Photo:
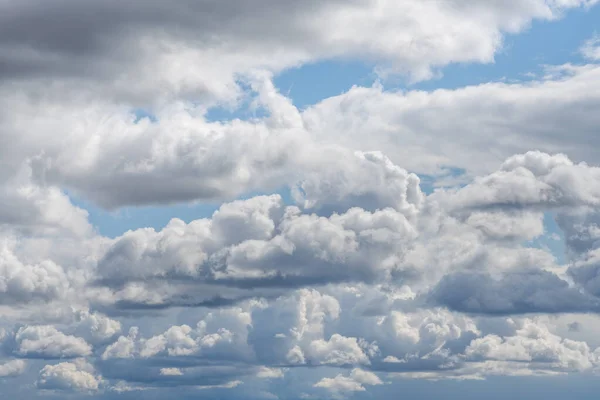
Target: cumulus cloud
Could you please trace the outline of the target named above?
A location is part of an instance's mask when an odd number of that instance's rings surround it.
[[[86,392],[90,393],[98,391],[99,387],[101,383],[101,379],[97,376],[93,375],[93,367],[83,361],[75,362],[62,362],[57,364],[44,366],[40,371],[38,380],[36,382],[36,386],[41,389],[57,391]]]
[[[94,286],[102,290],[90,299],[99,305],[126,309],[165,308],[181,305],[214,306],[230,304],[254,297],[276,298],[291,288],[346,282],[382,283],[391,280],[403,280],[419,293],[417,302],[426,299],[462,312],[506,314],[536,312],[595,311],[598,303],[594,292],[581,293],[581,279],[570,282],[553,256],[544,250],[521,245],[524,241],[536,239],[544,234],[544,214],[551,211],[563,215],[566,210],[594,208],[600,199],[597,189],[600,178],[597,167],[573,163],[567,156],[530,152],[507,159],[496,172],[480,177],[462,188],[438,190],[427,197],[420,191],[417,178],[412,184],[398,187],[388,184],[373,187],[372,193],[379,197],[401,194],[397,204],[374,202],[371,206],[346,208],[323,216],[306,209],[285,205],[280,195],[260,196],[225,204],[210,218],[185,223],[175,218],[161,231],[146,228],[128,232],[112,241],[95,266]],[[393,171],[406,183],[410,175],[378,154],[375,171]],[[305,190],[314,200],[329,199],[328,192]],[[347,188],[347,196],[364,192],[362,187]],[[354,161],[363,162],[364,153],[352,156]],[[558,297],[551,295],[558,290],[565,295]]]
[[[121,323],[97,312],[91,312],[88,310],[79,310],[75,312],[75,317],[78,322],[77,331],[85,335],[91,336],[91,339],[100,342],[108,340],[120,333],[121,329]]]
[[[366,390],[363,385],[381,385],[383,383],[378,376],[370,372],[358,369],[353,369],[348,376],[338,375],[333,378],[324,378],[315,384],[314,387],[323,388],[336,393],[353,392]]]
[[[302,214],[297,207],[284,207],[279,195],[226,204],[214,214],[213,219],[197,220],[187,224],[175,219],[159,233],[149,228],[130,232],[117,239],[99,263],[97,268],[98,282],[114,288],[117,301],[129,300],[132,304],[153,301],[133,298],[137,293],[126,284],[150,280],[180,286],[178,297],[192,283],[214,286],[201,297],[196,293],[196,302],[208,301],[218,296],[236,301],[261,288],[281,288],[333,281],[382,279],[390,274],[393,267],[393,251],[401,249],[403,243],[417,234],[403,212],[387,209],[370,212],[357,208],[327,218],[311,214]],[[224,229],[235,233],[223,238]],[[158,298],[155,303],[169,300]],[[343,264],[344,270],[335,269]]]
[[[357,171],[385,178],[365,187],[372,195],[363,203],[363,186],[343,185],[348,179],[341,174],[330,174],[333,192],[305,184],[302,195],[312,199],[313,204],[287,205],[280,195],[258,196],[223,204],[211,217],[188,222],[175,219],[160,231],[147,228],[130,231],[99,246],[88,279],[75,282],[90,291],[83,299],[120,318],[114,319],[84,307],[63,315],[64,333],[53,326],[22,326],[6,342],[16,356],[26,358],[89,357],[106,380],[128,382],[132,387],[199,386],[207,390],[224,388],[230,383],[284,378],[282,367],[291,373],[300,367],[355,368],[355,372],[317,380],[316,389],[328,388],[332,393],[363,391],[371,384],[354,376],[361,370],[368,374],[391,373],[408,377],[453,378],[508,374],[514,363],[530,363],[518,368],[519,374],[539,374],[596,369],[596,351],[584,341],[571,339],[575,333],[565,328],[561,336],[536,322],[518,319],[521,314],[597,313],[598,299],[585,265],[593,263],[596,244],[594,208],[596,203],[597,167],[573,163],[567,156],[532,152],[508,158],[497,170],[459,188],[439,189],[427,196],[420,190],[419,180],[379,153],[346,153],[351,163],[336,165],[362,165]],[[549,251],[526,244],[546,234],[545,216],[548,211],[556,212],[558,225],[569,231],[567,243],[576,262],[567,270]],[[199,309],[175,323],[123,325],[117,310],[136,311],[141,318],[150,310],[192,306]],[[508,315],[516,319],[501,329],[484,321]],[[330,196],[339,190],[354,200],[346,205]],[[78,380],[89,381],[88,375],[76,373]],[[327,205],[337,203],[340,208],[327,210]]]
[[[20,328],[15,334],[14,339],[16,343],[15,353],[24,357],[55,358],[70,358],[90,355],[92,350],[91,346],[84,340],[78,337],[64,334],[52,326],[26,326]]]
[[[251,86],[258,105],[266,109],[268,116],[245,121],[210,122],[192,106],[180,105],[157,109],[154,121],[147,118],[138,121],[130,109],[103,101],[90,104],[84,99],[66,100],[48,95],[35,102],[14,93],[7,93],[4,122],[0,130],[14,145],[5,155],[10,162],[10,174],[26,160],[31,191],[51,194],[67,218],[55,218],[56,212],[41,217],[48,223],[67,223],[79,233],[86,229],[81,210],[66,203],[56,186],[65,187],[107,208],[131,205],[175,203],[195,200],[216,201],[228,200],[253,190],[270,190],[291,184],[299,204],[323,213],[342,210],[353,205],[370,209],[381,206],[419,207],[415,176],[395,169],[394,163],[417,172],[438,175],[449,166],[466,169],[468,174],[488,174],[510,155],[538,148],[549,153],[565,152],[576,161],[598,162],[588,143],[598,122],[594,113],[582,113],[581,108],[594,108],[598,101],[595,89],[599,70],[596,65],[574,66],[566,65],[559,77],[518,84],[490,83],[466,88],[429,92],[410,91],[406,92],[385,91],[380,87],[358,87],[301,111],[275,89],[268,74],[254,74]],[[68,133],[69,145],[52,139],[51,132],[57,128]],[[354,160],[343,147],[358,150],[360,160]],[[365,148],[385,149],[387,157],[375,152],[364,152]],[[390,187],[387,195],[377,190],[382,184]],[[447,132],[461,132],[462,141]],[[492,154],[484,156],[488,148],[495,148]],[[341,147],[338,140],[341,136],[345,138]],[[24,213],[29,219],[36,214]]]
[[[17,359],[15,360],[11,360],[6,362],[0,363],[0,377],[12,377],[17,376],[23,373],[26,367],[26,362],[23,360]]]
[[[302,181],[297,186],[292,188],[296,202],[305,209],[314,210],[320,213],[342,212],[354,207],[359,207],[371,211],[389,207],[403,212],[407,217],[411,217],[418,213],[423,201],[419,178],[396,165],[385,155],[380,152],[359,152],[355,154],[356,158],[348,157],[342,152],[332,152],[328,158],[318,162],[313,172],[306,174]]]
[[[107,208],[115,208],[125,205],[141,205],[185,202],[200,199],[214,201],[233,198],[246,192],[280,185],[303,154],[303,131],[295,124],[289,126],[285,120],[297,118],[298,110],[285,106],[290,101],[277,94],[268,77],[257,76],[257,94],[259,103],[268,107],[271,115],[265,119],[253,121],[210,122],[191,105],[184,104],[162,108],[157,113],[155,122],[147,118],[137,121],[131,109],[101,101],[90,105],[86,99],[65,100],[57,97],[45,100],[43,106],[13,93],[5,103],[14,111],[6,114],[0,135],[15,141],[10,152],[2,151],[15,164],[27,162],[30,200],[36,200],[33,195],[52,195],[53,203],[42,197],[37,203],[56,204],[54,211],[47,219],[54,218],[64,224],[72,220],[80,224],[77,212],[86,216],[84,210],[70,210],[64,196],[56,186],[64,187]],[[52,139],[51,133],[55,128],[67,133],[69,144]],[[40,136],[35,140],[20,140],[33,136]],[[23,117],[32,124],[22,122]],[[95,134],[88,133],[91,127]]]
[[[7,304],[23,304],[35,302],[51,301],[63,297],[70,288],[69,280],[63,268],[50,260],[46,260],[32,265],[24,264],[17,256],[12,249],[13,245],[10,239],[6,238],[0,242],[0,303]]]

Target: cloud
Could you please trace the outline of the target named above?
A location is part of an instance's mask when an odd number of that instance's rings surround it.
[[[167,6],[159,2],[123,4],[113,1],[99,5],[82,5],[75,1],[54,1],[24,5],[14,1],[3,2],[0,14],[3,78],[13,80],[58,79],[98,85],[100,94],[138,100],[173,95],[184,97],[233,99],[240,94],[234,76],[260,68],[278,71],[304,62],[341,57],[363,57],[379,63],[383,72],[392,71],[410,74],[412,81],[433,77],[437,68],[453,62],[492,62],[495,54],[502,46],[502,34],[521,32],[533,20],[551,20],[559,17],[567,9],[595,4],[595,0],[577,0],[566,2],[548,2],[540,0],[524,0],[508,4],[475,0],[467,2],[425,2],[413,1],[402,3],[387,1],[342,2],[335,0],[297,4],[291,1],[260,0],[250,8],[241,0],[226,7],[215,1],[193,5],[180,0]],[[138,81],[135,87],[127,84],[134,78]],[[211,63],[197,62],[204,59],[212,59]],[[357,37],[355,28],[364,33]],[[36,29],[23,29],[32,25]]]
[[[9,226],[21,232],[26,233],[64,234],[85,235],[92,232],[92,228],[87,219],[88,212],[72,204],[69,198],[58,187],[40,185],[33,181],[31,167],[23,164],[16,172],[15,176],[5,177],[6,171],[0,174],[0,181],[2,185],[0,189],[0,203],[2,210],[0,214],[0,225]]]
[[[298,186],[291,189],[297,203],[305,209],[326,214],[334,212],[343,212],[354,207],[359,207],[365,210],[372,211],[389,207],[402,212],[408,217],[415,216],[422,205],[424,196],[421,190],[419,178],[394,164],[388,157],[380,152],[356,152],[354,157],[349,157],[341,151],[332,151],[329,158],[317,162],[313,170],[307,173]]]
[[[18,360],[11,360],[0,364],[0,377],[12,377],[20,375],[23,373],[26,367],[26,362],[23,360],[16,359]]]
[[[594,311],[597,307],[596,293],[584,294],[580,290],[589,279],[577,280],[578,287],[570,283],[553,256],[546,251],[522,245],[524,241],[536,239],[544,234],[544,213],[593,208],[600,200],[598,168],[582,163],[576,164],[563,154],[549,155],[538,151],[509,157],[497,171],[478,178],[463,187],[438,190],[426,197],[420,190],[417,180],[406,186],[410,175],[380,155],[375,155],[374,171],[394,171],[404,184],[398,187],[388,184],[373,186],[371,199],[401,193],[400,200],[393,207],[386,201],[364,207],[342,207],[340,212],[313,214],[311,210],[285,205],[280,195],[262,196],[223,204],[211,217],[186,223],[175,218],[163,230],[137,229],[113,240],[100,257],[94,271],[92,303],[109,310],[115,307],[123,309],[167,308],[177,306],[214,306],[229,305],[255,297],[274,298],[296,288],[345,282],[377,284],[400,278],[424,299],[464,312],[503,314],[538,312]],[[330,201],[328,192],[306,190],[315,202]],[[361,186],[341,190],[352,199],[353,193],[365,193]],[[352,162],[363,163],[364,154],[349,155]],[[565,295],[559,298],[549,295],[557,290]],[[342,183],[347,179],[334,174]]]
[[[160,374],[162,375],[171,376],[179,376],[183,375],[183,374],[180,369],[176,368],[163,368],[160,370]]]
[[[130,108],[103,101],[70,100],[48,95],[35,102],[22,95],[7,93],[5,123],[0,130],[14,145],[9,152],[2,152],[12,166],[6,173],[25,163],[32,192],[52,192],[57,200],[61,198],[57,187],[65,188],[110,209],[130,205],[167,204],[199,200],[215,202],[232,199],[250,191],[274,190],[283,186],[292,186],[298,203],[321,213],[344,210],[351,206],[361,206],[370,211],[374,207],[418,207],[420,201],[415,176],[397,169],[396,163],[414,172],[441,175],[441,168],[464,168],[469,175],[491,173],[505,158],[536,148],[551,154],[563,152],[576,161],[598,162],[588,143],[598,122],[594,113],[583,113],[582,109],[594,109],[598,100],[592,89],[598,80],[598,66],[590,64],[581,66],[562,65],[560,76],[527,83],[491,83],[452,90],[399,92],[385,91],[380,87],[355,87],[346,93],[325,100],[301,112],[274,88],[269,75],[256,74],[251,80],[251,89],[259,105],[266,109],[268,116],[247,121],[208,122],[201,111],[189,105],[162,107],[155,112],[155,121],[144,119],[137,121]],[[83,210],[62,210],[70,218],[39,217],[56,224],[71,221],[72,230],[83,233],[86,224],[80,221]],[[53,139],[51,133],[55,128],[68,133],[69,145]],[[364,148],[386,149],[386,156],[372,151],[365,153]],[[465,141],[458,141],[448,132],[460,132]],[[355,161],[346,147],[359,151]],[[495,148],[492,155],[482,156],[488,148]],[[388,192],[377,190],[387,185]]]
[[[113,288],[116,299],[140,303],[162,303],[161,292],[155,291],[152,298],[137,297],[147,292],[142,282],[179,286],[177,293],[180,297],[187,286],[207,286],[203,297],[189,293],[197,298],[196,302],[207,301],[219,295],[223,298],[242,299],[264,288],[267,296],[270,288],[298,287],[311,283],[323,283],[331,281],[360,280],[372,281],[387,276],[392,266],[380,265],[395,250],[399,250],[405,241],[417,235],[404,213],[391,209],[378,210],[371,213],[356,207],[343,214],[334,214],[327,218],[309,214],[302,214],[297,207],[284,207],[279,195],[227,203],[209,219],[199,220],[186,224],[179,220],[173,220],[160,232],[148,228],[129,232],[116,239],[97,265],[98,283]],[[346,264],[342,274],[334,266]],[[170,297],[167,286],[165,294]]]
[[[324,378],[315,384],[314,387],[323,388],[336,393],[353,392],[366,390],[363,385],[380,385],[384,383],[374,374],[370,372],[358,369],[353,369],[348,376],[338,375],[333,378]]]
[[[600,244],[600,173],[597,140],[600,71],[595,37],[580,49],[588,64],[545,67],[545,75],[528,82],[492,82],[449,90],[386,90],[379,81],[370,87],[358,86],[301,110],[274,85],[282,71],[324,61],[356,60],[369,67],[385,85],[399,75],[409,84],[440,77],[445,66],[458,63],[493,63],[507,35],[522,32],[533,22],[556,20],[576,8],[592,7],[598,0],[440,1],[340,0],[172,1],[152,1],[0,0],[0,367],[0,392],[24,396],[113,397],[190,398],[349,397],[402,378],[477,379],[499,375],[546,375],[600,372],[598,331]],[[99,212],[81,203],[111,211],[123,208],[198,203],[220,205],[213,215],[172,220],[164,227],[132,229],[114,238],[103,237],[91,224]],[[223,109],[241,118],[218,118],[211,112]]]
[[[510,157],[495,171],[458,188],[439,189],[428,195],[421,192],[418,180],[379,153],[340,153],[348,157],[335,166],[342,172],[349,166],[351,174],[328,174],[331,191],[305,186],[304,195],[312,199],[316,207],[286,205],[280,195],[261,195],[224,204],[209,218],[185,222],[175,219],[161,230],[142,228],[113,239],[94,237],[78,250],[44,249],[31,258],[26,250],[47,242],[32,238],[29,245],[12,243],[11,251],[34,265],[37,258],[56,260],[75,266],[64,271],[74,292],[82,291],[85,295],[56,295],[54,314],[44,316],[57,325],[21,325],[3,341],[10,354],[23,358],[85,358],[94,370],[77,369],[78,380],[91,382],[86,374],[117,388],[117,381],[130,388],[202,387],[206,390],[226,389],[233,381],[265,389],[271,379],[294,377],[298,371],[357,368],[374,375],[383,373],[434,379],[461,378],[506,374],[519,363],[518,374],[543,374],[596,369],[596,350],[565,327],[557,333],[546,323],[522,319],[519,315],[535,313],[550,315],[597,312],[598,302],[592,278],[582,272],[595,263],[597,167],[573,163],[567,156],[532,152]],[[560,265],[551,253],[526,243],[546,235],[545,214],[555,212],[558,225],[564,229],[573,262],[570,269]],[[314,379],[320,389],[329,388],[334,393],[365,390],[370,384],[344,372],[332,377]],[[344,185],[350,175],[384,177],[364,186]],[[338,191],[353,200],[346,203],[330,196]],[[80,264],[80,276],[71,280],[72,271]],[[61,308],[70,301],[76,301],[79,307]],[[59,383],[38,383],[48,390]],[[327,204],[338,204],[338,210],[326,210]],[[517,322],[500,322],[507,315]],[[369,202],[360,194],[370,192]],[[214,301],[210,310],[202,306]]]
[[[198,200],[215,201],[234,198],[246,192],[280,185],[285,177],[289,176],[298,159],[304,155],[302,140],[305,135],[297,125],[288,126],[285,119],[299,118],[296,108],[286,106],[290,101],[277,94],[270,82],[257,85],[259,103],[269,102],[270,117],[256,121],[210,122],[188,104],[162,108],[157,113],[155,123],[146,118],[138,122],[131,109],[102,101],[90,105],[83,99],[70,100],[52,96],[41,105],[15,94],[7,103],[13,111],[6,115],[6,122],[0,129],[0,136],[14,138],[15,144],[7,156],[16,164],[27,161],[33,188],[63,187],[106,208],[116,208],[126,205],[166,204]],[[67,132],[70,138],[67,145],[48,136],[52,128]],[[39,140],[21,140],[17,138],[39,136]],[[18,121],[27,115],[30,124]],[[95,134],[90,136],[87,132],[92,126]],[[162,183],[157,185],[157,179],[163,179]],[[259,81],[269,78],[257,77]]]
[[[554,367],[575,370],[587,370],[597,363],[597,358],[590,350],[586,343],[561,338],[549,332],[544,326],[540,326],[529,320],[523,320],[517,330],[515,336],[504,338],[494,335],[490,335],[473,340],[464,353],[467,358],[478,360],[483,359],[503,361],[510,361],[536,363],[537,362],[546,363]]]
[[[525,269],[520,271],[510,271],[496,278],[486,273],[465,272],[448,275],[441,280],[437,287],[433,289],[431,296],[435,303],[440,304],[461,312],[499,314],[513,314],[539,312],[548,313],[597,311],[599,306],[598,299],[581,293],[582,292],[551,272],[534,269]]]
[[[584,43],[580,49],[581,54],[587,59],[594,61],[600,60],[600,38],[597,34],[591,38],[584,42]]]
[[[81,362],[63,362],[53,365],[47,365],[43,367],[36,382],[36,386],[40,389],[56,391],[64,391],[87,392],[92,393],[98,391],[101,383],[100,378],[93,375],[93,369],[90,365],[80,361]]]
[[[430,67],[460,60],[455,51],[469,53],[480,47],[486,55],[473,58],[490,61],[500,44],[501,31],[521,31],[532,18],[553,19],[569,8],[594,2],[576,1],[550,4],[540,0],[525,0],[510,5],[473,1],[470,8],[465,2],[415,2],[400,4],[374,1],[340,5],[334,1],[314,4],[311,21],[325,17],[327,24],[305,24],[305,13],[289,2],[273,3],[264,0],[253,9],[264,12],[237,13],[236,24],[225,30],[224,26],[233,23],[231,12],[216,4],[194,5],[185,14],[177,13],[178,6],[144,5],[145,13],[134,12],[129,5],[82,6],[71,2],[58,2],[50,13],[47,4],[27,7],[5,5],[10,16],[3,46],[18,50],[56,54],[47,56],[69,65],[64,76],[75,80],[74,86],[56,84],[56,91],[46,85],[18,83],[3,96],[1,136],[11,143],[11,149],[0,153],[9,166],[2,181],[12,179],[17,169],[29,195],[24,203],[14,190],[7,190],[6,204],[13,210],[6,218],[32,219],[35,215],[37,224],[63,224],[80,233],[90,227],[85,223],[85,211],[68,204],[62,188],[110,209],[131,205],[165,204],[199,200],[221,202],[249,192],[293,185],[299,169],[308,175],[299,181],[308,190],[325,191],[324,181],[317,183],[308,171],[328,169],[327,161],[338,151],[319,148],[321,143],[340,145],[338,138],[343,134],[345,146],[364,151],[365,149],[384,149],[392,161],[417,172],[436,172],[441,166],[465,167],[470,172],[489,172],[502,158],[537,147],[548,152],[567,151],[577,161],[596,157],[584,141],[560,134],[576,125],[582,138],[598,124],[591,113],[579,116],[581,102],[594,109],[596,90],[579,91],[581,87],[590,88],[598,80],[595,66],[567,67],[567,79],[549,79],[531,84],[490,84],[437,92],[383,92],[381,88],[359,88],[325,101],[301,113],[289,100],[277,94],[271,82],[272,72],[255,72],[261,65],[239,63],[239,57],[247,57],[225,44],[266,39],[262,17],[276,14],[289,36],[279,33],[269,38],[292,50],[289,42],[318,51],[319,47],[308,43],[322,43],[324,56],[339,48],[340,55],[360,55],[366,51],[380,61],[396,57],[421,59],[391,61],[402,70],[429,74]],[[233,58],[210,56],[249,71],[245,80],[258,106],[266,109],[269,116],[252,120],[219,123],[205,120],[206,107],[210,107],[193,95],[194,103],[169,103],[152,109],[153,119],[138,120],[132,111],[139,108],[101,95],[103,91],[119,91],[103,80],[114,78],[136,62],[153,65],[151,78],[142,73],[131,72],[141,82],[135,86],[117,82],[115,86],[164,93],[195,91],[193,88],[224,94],[237,85],[233,76],[238,73],[224,67],[211,68],[211,73],[187,71],[183,65],[195,65],[200,70],[206,54],[191,56],[186,47],[214,46],[199,37],[226,37],[225,43],[224,51],[238,54]],[[393,195],[375,194],[364,185],[387,185],[387,179],[396,180],[391,187],[415,188],[414,177],[394,177],[394,172],[380,172],[376,180],[365,174],[359,179],[360,164],[338,173],[353,177],[346,185],[359,185],[366,190],[345,197],[343,187],[314,206],[334,210],[348,205],[325,204],[342,199],[367,208],[382,204],[396,206]],[[145,61],[134,50],[145,46],[144,32],[158,32],[150,27],[164,26],[167,40],[185,44],[165,45],[166,88],[156,83],[161,80],[156,58],[163,58],[163,46],[155,44]],[[71,43],[54,29],[64,15],[77,15],[79,21],[87,21],[85,32],[78,34],[80,45],[68,46]],[[75,58],[88,65],[108,68],[105,73],[79,67],[104,81],[88,93],[84,79],[71,70]],[[369,39],[356,37],[346,26],[362,24],[369,28],[364,31],[401,30]],[[38,21],[43,14],[44,22],[36,25],[36,30],[20,31],[19,19]],[[254,38],[238,30],[246,23],[263,33]],[[229,22],[217,25],[212,19],[205,26],[196,22],[212,15]],[[72,20],[62,21],[61,28],[78,31],[82,28]],[[365,152],[363,166],[375,163],[375,153]],[[451,29],[432,28],[431,17],[447,24]],[[472,21],[467,35],[456,19]],[[448,132],[461,132],[461,137],[474,139],[456,142]],[[382,37],[407,37],[384,46]],[[257,59],[273,59],[273,48],[265,50],[270,58],[251,52]],[[64,132],[69,141],[56,140],[52,132]],[[52,76],[44,69],[52,63],[40,61],[41,75]],[[480,156],[488,146],[496,149],[491,157]],[[490,42],[482,46],[462,46],[470,41]],[[114,65],[89,60],[97,58],[114,60]],[[159,94],[141,93],[140,98],[160,98]],[[233,77],[215,79],[212,72]],[[124,27],[117,41],[113,33]],[[407,27],[422,27],[417,34]],[[474,35],[472,29],[483,30],[481,35]],[[306,205],[314,203],[309,192]],[[397,18],[411,23],[398,25]],[[553,120],[542,127],[539,121]],[[69,6],[69,13],[57,11]],[[187,17],[196,15],[193,25]],[[144,85],[141,81],[147,79],[152,84]]]
[[[90,336],[92,340],[102,342],[114,338],[121,330],[121,324],[119,321],[111,319],[104,315],[94,312],[90,313],[89,310],[80,310],[76,312],[76,318],[79,324],[77,331],[81,332]]]
[[[63,297],[70,288],[70,282],[63,268],[50,260],[46,260],[32,265],[24,264],[13,252],[14,241],[5,239],[0,242],[0,303],[5,304],[25,304],[35,302],[51,301]]]
[[[579,65],[567,64],[556,67],[555,74],[531,81],[510,83],[490,82],[451,89],[442,89],[431,91],[405,90],[384,90],[382,86],[362,87],[357,85],[341,95],[328,98],[306,109],[302,114],[305,127],[319,144],[339,143],[341,136],[345,146],[355,150],[382,149],[392,161],[411,171],[429,175],[446,176],[450,168],[466,170],[468,182],[473,176],[489,174],[509,157],[536,149],[549,154],[564,153],[577,162],[584,161],[597,165],[600,161],[590,145],[594,143],[595,129],[599,122],[596,114],[587,111],[597,109],[599,101],[600,68],[595,64]]]
[[[264,368],[260,368],[257,374],[257,377],[267,379],[283,378],[285,373],[282,369],[271,368],[263,367]]]
[[[59,331],[54,326],[27,326],[19,328],[15,335],[14,339],[16,343],[15,353],[20,356],[24,357],[43,358],[69,358],[87,356],[91,354],[92,349],[90,345],[81,338],[65,334]]]

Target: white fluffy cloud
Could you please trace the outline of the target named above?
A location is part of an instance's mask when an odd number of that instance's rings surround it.
[[[380,385],[384,383],[374,374],[370,372],[358,369],[353,369],[348,376],[338,375],[333,378],[324,378],[315,384],[314,387],[326,389],[337,393],[361,391],[365,391],[367,389],[362,385]]]
[[[577,161],[598,162],[590,144],[598,122],[596,114],[581,111],[597,107],[599,70],[596,64],[582,66],[563,65],[557,73],[530,83],[491,83],[452,90],[399,92],[385,91],[379,87],[358,87],[301,111],[292,106],[289,99],[277,93],[267,75],[257,74],[251,80],[251,87],[259,105],[266,108],[271,116],[248,121],[209,122],[194,106],[182,105],[160,108],[154,121],[147,119],[137,121],[130,108],[103,101],[65,100],[52,95],[33,101],[14,93],[7,93],[0,133],[14,144],[9,151],[0,150],[10,165],[5,178],[8,183],[19,169],[29,171],[20,178],[32,193],[19,202],[20,209],[28,204],[41,210],[8,215],[32,226],[34,215],[37,226],[64,226],[80,234],[90,227],[85,223],[85,211],[69,205],[55,185],[67,188],[106,207],[113,208],[126,205],[159,204],[200,200],[218,201],[256,190],[271,190],[286,185],[295,186],[294,196],[303,204],[314,209],[335,210],[353,205],[368,208],[385,205],[396,207],[399,197],[414,205],[420,201],[409,192],[416,187],[415,178],[393,169],[387,158],[378,153],[364,150],[383,149],[392,162],[410,170],[430,174],[441,174],[440,169],[450,167],[465,168],[469,174],[488,174],[511,155],[537,148],[549,153],[564,152]],[[340,145],[361,151],[362,162],[352,161]],[[67,133],[68,142],[56,140],[52,134],[57,129]],[[387,194],[374,194],[382,184],[389,187]],[[54,204],[55,211],[48,214],[43,204]],[[18,201],[7,197],[7,205]],[[36,200],[35,193],[45,198]],[[319,204],[313,196],[321,197]]]
[[[50,260],[44,260],[38,264],[32,265],[23,264],[12,251],[10,239],[5,239],[0,245],[0,302],[4,304],[26,303],[34,301],[50,301],[64,296],[69,289],[69,280],[63,268]]]
[[[371,212],[357,206],[321,216],[293,206],[285,206],[280,196],[262,196],[223,205],[211,218],[186,223],[174,219],[162,230],[143,229],[129,232],[115,240],[98,262],[95,281],[109,291],[96,300],[105,306],[112,304],[125,308],[166,307],[177,305],[225,304],[256,296],[273,297],[290,287],[343,282],[381,283],[397,279],[409,282],[414,291],[427,291],[429,286],[439,283],[432,294],[435,301],[462,311],[507,313],[533,311],[596,310],[598,299],[571,286],[552,255],[543,250],[521,245],[523,241],[536,239],[544,234],[543,212],[563,212],[567,209],[595,207],[599,200],[598,168],[572,162],[565,156],[530,152],[509,158],[497,172],[479,178],[460,189],[440,190],[426,197],[418,187],[386,185],[374,186],[372,200],[400,192],[399,201],[392,206],[387,201],[370,203]],[[400,176],[410,176],[389,162],[377,166],[385,171],[394,170]],[[316,201],[329,198],[329,193],[305,190]],[[347,188],[348,197],[364,193],[364,188]],[[550,293],[559,289],[565,295],[554,300]],[[361,163],[363,154],[352,158]],[[344,176],[335,175],[343,183]]]
[[[0,377],[12,377],[17,376],[23,373],[27,363],[23,360],[17,359],[15,360],[11,360],[6,362],[0,363]]]
[[[59,331],[54,326],[26,326],[19,329],[15,334],[15,338],[16,346],[15,353],[21,356],[28,357],[57,358],[70,358],[90,355],[92,350],[91,346],[82,339],[78,337],[67,335]]]
[[[84,392],[94,392],[98,391],[101,380],[98,376],[93,375],[93,367],[82,360],[74,362],[63,362],[53,365],[47,365],[43,367],[39,374],[39,378],[36,382],[37,388],[48,390]]]

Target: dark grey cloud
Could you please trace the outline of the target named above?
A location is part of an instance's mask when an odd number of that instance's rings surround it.
[[[436,304],[446,306],[453,310],[468,313],[498,315],[540,313],[593,312],[600,311],[600,299],[582,293],[579,288],[570,286],[567,282],[551,272],[534,269],[524,269],[501,273],[496,278],[487,272],[461,272],[448,275],[441,280],[427,297]]]

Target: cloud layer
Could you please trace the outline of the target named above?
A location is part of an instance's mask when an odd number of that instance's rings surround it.
[[[348,398],[393,387],[402,379],[483,379],[493,376],[535,376],[598,373],[600,365],[599,319],[600,303],[600,161],[596,149],[600,84],[597,37],[592,37],[578,49],[586,63],[546,66],[543,74],[524,82],[494,82],[448,90],[387,90],[381,82],[398,78],[408,84],[440,77],[445,66],[458,63],[492,63],[506,35],[522,33],[535,21],[552,21],[593,7],[596,0],[442,1],[225,1],[27,1],[0,0],[0,391],[21,390],[31,398],[190,398],[273,399]],[[372,67],[379,81],[370,87],[358,86],[301,110],[274,85],[276,75],[304,64],[358,60]],[[187,219],[172,218],[165,226],[130,229],[112,238],[101,234],[89,218],[93,208],[110,215],[121,208],[216,203],[216,212]],[[251,111],[252,118],[214,118],[213,110]]]

